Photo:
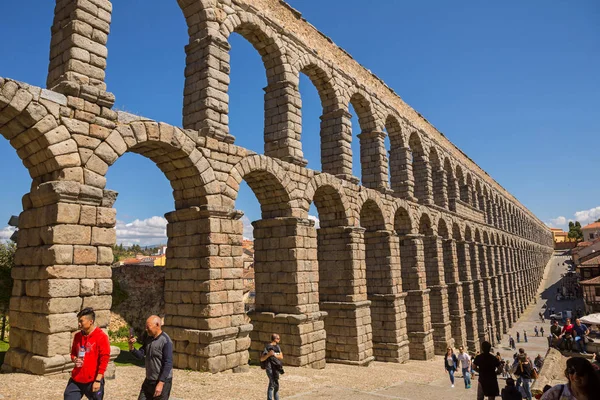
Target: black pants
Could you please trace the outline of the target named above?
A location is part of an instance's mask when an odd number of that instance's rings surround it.
[[[142,385],[139,395],[138,400],[150,400],[154,399],[161,400],[167,400],[169,399],[172,383],[172,378],[168,378],[164,383],[162,392],[160,396],[154,398],[155,389],[158,381],[154,381],[145,379]]]
[[[85,396],[90,400],[102,400],[104,396],[104,379],[102,379],[100,385],[100,389],[96,392],[92,392],[92,387],[94,382],[88,383],[81,383],[75,382],[71,377],[64,392],[64,400],[81,400]]]

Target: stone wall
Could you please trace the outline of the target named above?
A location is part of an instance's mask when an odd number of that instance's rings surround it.
[[[87,305],[96,308],[100,327],[107,328],[112,300],[112,247],[116,241],[114,203],[116,195],[106,178],[108,169],[126,152],[136,152],[154,161],[172,184],[175,210],[166,213],[168,242],[164,289],[165,329],[174,340],[175,367],[213,371],[243,371],[273,330],[283,334],[283,350],[290,365],[323,367],[327,361],[366,365],[373,359],[396,362],[430,358],[456,342],[477,350],[480,341],[498,331],[506,332],[533,298],[552,250],[552,235],[546,226],[380,81],[285,4],[275,0],[179,0],[191,36],[187,49],[182,128],[112,110],[114,98],[104,80],[112,5],[108,0],[57,0],[52,36],[47,90],[0,77],[0,132],[11,144],[32,176],[32,191],[23,197],[10,312],[13,329],[4,368],[44,374],[69,370],[67,338],[76,328],[76,312]],[[235,31],[251,42],[261,55],[267,75],[264,132],[245,133],[265,138],[264,156],[237,146],[228,125],[229,37]],[[234,208],[242,180],[250,186],[261,205],[262,218],[255,222],[256,310],[246,319],[243,301],[242,213]],[[300,72],[308,75],[322,98],[321,136],[322,172],[305,169],[301,137],[301,102],[298,86]],[[362,181],[352,175],[350,103],[359,114]],[[320,229],[308,218],[309,206],[314,203],[319,213]],[[389,164],[383,141],[387,133],[391,144]]]
[[[151,266],[129,265],[112,267],[112,277],[114,289],[113,294],[113,302],[111,311],[117,314],[126,321],[129,326],[134,328],[138,334],[144,331],[146,319],[151,315],[165,316],[164,300],[165,268]]]

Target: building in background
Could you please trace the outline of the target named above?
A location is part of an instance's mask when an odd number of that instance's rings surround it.
[[[596,239],[600,238],[600,222],[595,222],[590,224],[589,224],[581,228],[583,235],[583,240],[586,241],[590,241],[590,242]]]

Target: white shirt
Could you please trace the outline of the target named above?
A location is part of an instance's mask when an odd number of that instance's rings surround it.
[[[468,353],[458,353],[457,356],[462,368],[467,368],[469,367],[470,355],[469,357]]]

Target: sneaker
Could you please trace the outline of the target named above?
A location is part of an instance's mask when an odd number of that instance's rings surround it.
[[[466,389],[470,389],[471,387],[471,385],[467,385],[466,388]]]
[[[451,387],[454,388],[454,384],[452,384]]]

